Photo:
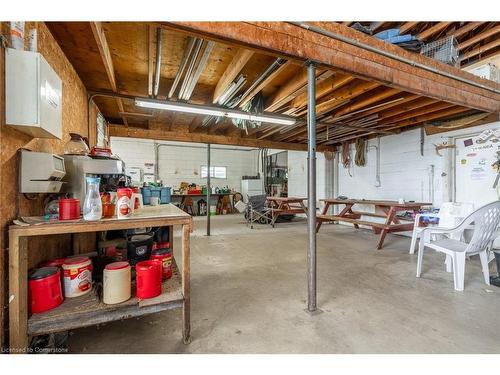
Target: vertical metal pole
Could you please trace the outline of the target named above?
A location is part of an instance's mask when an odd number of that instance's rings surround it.
[[[307,311],[314,312],[317,308],[317,277],[316,273],[317,269],[316,258],[316,108],[315,67],[312,62],[307,62],[308,76],[308,111],[307,115],[308,135],[308,211],[307,219],[308,223],[308,237],[309,241],[307,254],[308,282],[308,298]]]
[[[210,236],[210,208],[211,186],[210,165],[211,150],[210,152],[210,149],[211,145],[207,143],[207,193],[206,198],[207,200],[206,205],[207,213],[206,211],[207,217],[207,236]]]

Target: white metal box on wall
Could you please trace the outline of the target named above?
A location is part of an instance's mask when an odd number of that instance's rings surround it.
[[[6,104],[6,124],[18,130],[38,138],[57,138],[62,139],[62,81],[45,59],[40,53],[7,48],[5,56],[5,82]]]

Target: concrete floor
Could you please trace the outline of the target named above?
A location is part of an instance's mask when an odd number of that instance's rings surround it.
[[[324,312],[312,317],[304,311],[306,300],[306,258],[307,236],[305,221],[280,224],[274,229],[265,225],[252,230],[246,227],[240,215],[214,217],[212,221],[212,237],[204,236],[205,218],[196,218],[192,242],[192,343],[184,346],[181,339],[181,309],[173,310],[141,318],[111,323],[104,326],[75,330],[70,338],[70,352],[77,353],[481,353],[500,352],[498,314],[500,310],[500,289],[484,285],[477,256],[466,263],[465,292],[454,292],[452,275],[445,272],[442,255],[429,251],[425,255],[422,279],[415,278],[416,255],[408,255],[409,238],[389,234],[384,249],[375,251],[377,236],[366,230],[355,230],[341,225],[324,225],[318,236],[318,305]],[[176,245],[176,255],[181,252]]]

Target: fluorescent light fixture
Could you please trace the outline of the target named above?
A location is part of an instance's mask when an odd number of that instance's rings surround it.
[[[139,107],[162,110],[174,111],[220,117],[224,117],[269,123],[280,125],[293,125],[296,123],[296,119],[292,117],[264,113],[262,114],[252,114],[242,111],[209,106],[200,105],[177,102],[150,99],[136,98],[135,101],[135,105]]]

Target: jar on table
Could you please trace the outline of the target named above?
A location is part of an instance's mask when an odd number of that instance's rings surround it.
[[[87,187],[85,199],[83,209],[83,216],[84,220],[92,221],[101,219],[102,215],[102,203],[99,191],[100,177],[86,177]]]

